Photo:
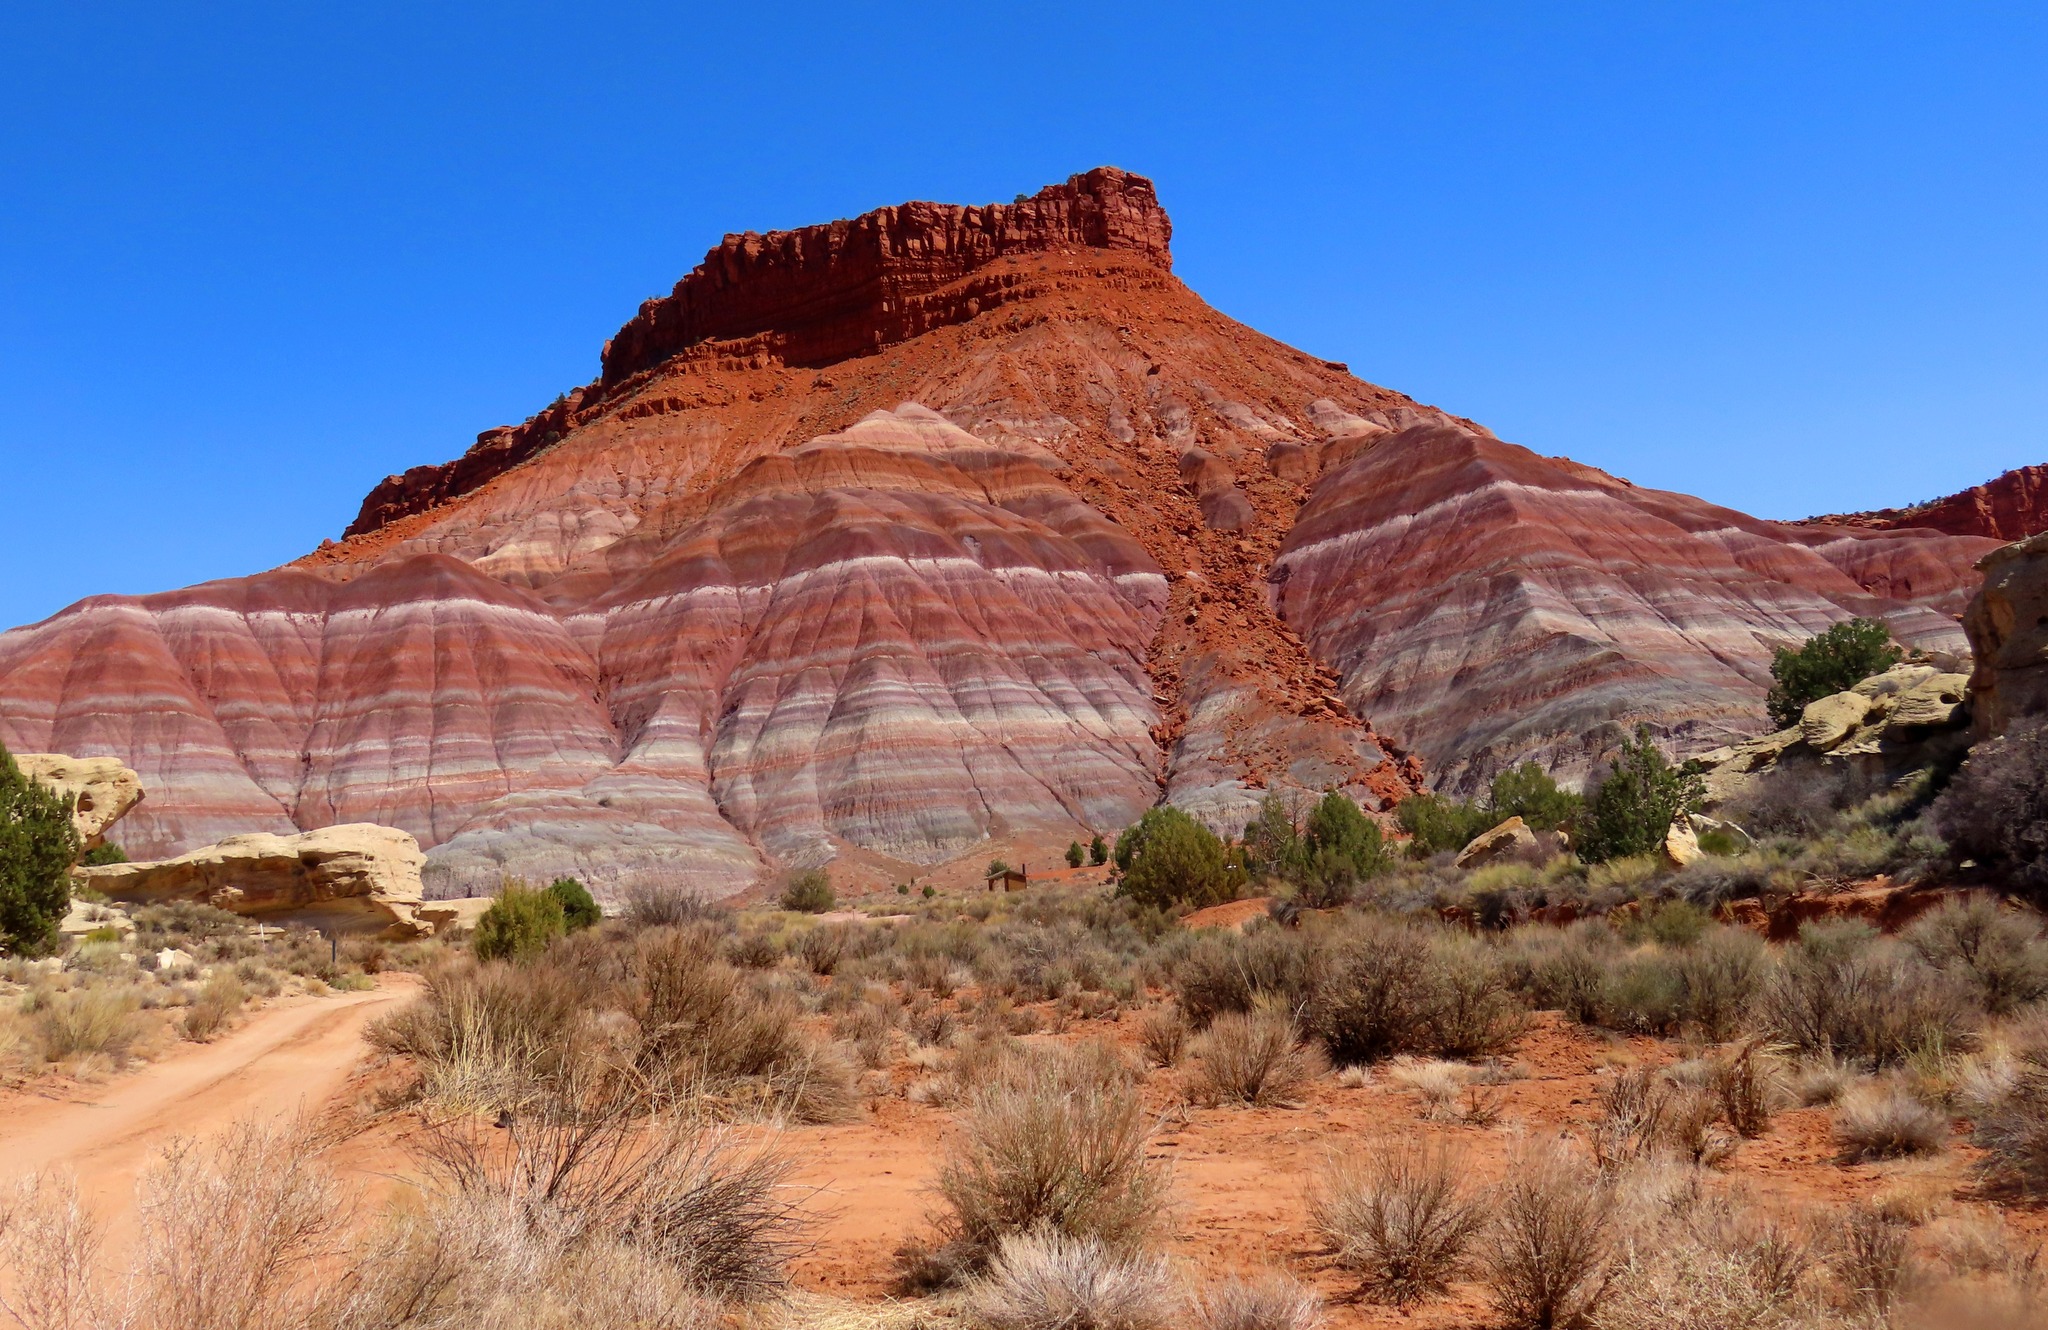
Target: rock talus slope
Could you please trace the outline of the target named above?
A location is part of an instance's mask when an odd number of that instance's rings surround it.
[[[605,348],[600,375],[519,425],[486,431],[463,457],[385,479],[346,535],[284,569],[153,597],[99,597],[0,637],[0,742],[123,759],[152,792],[122,828],[130,850],[165,856],[232,834],[375,820],[419,838],[430,897],[571,871],[607,891],[645,880],[725,892],[780,864],[813,864],[850,851],[914,870],[994,838],[1048,845],[1117,829],[1163,797],[1233,831],[1266,791],[1345,789],[1380,810],[1429,780],[1462,788],[1525,756],[1581,773],[1625,725],[1646,721],[1688,751],[1757,732],[1770,649],[1853,613],[1884,614],[1909,640],[1955,650],[1973,561],[1997,542],[1933,531],[1775,525],[1536,454],[1224,318],[1173,275],[1168,219],[1149,180],[1105,167],[1002,206],[905,205],[801,231],[728,237],[668,294],[646,302]]]

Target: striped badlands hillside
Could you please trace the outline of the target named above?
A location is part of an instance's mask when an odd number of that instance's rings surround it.
[[[1770,650],[1851,614],[1883,613],[1912,641],[1954,650],[1973,560],[1997,542],[1930,531],[1779,526],[1535,454],[1231,322],[1171,275],[1170,225],[1147,180],[1105,167],[1010,206],[911,204],[797,232],[729,237],[668,295],[647,302],[606,349],[601,374],[522,425],[488,431],[464,457],[387,479],[343,539],[273,572],[156,596],[95,598],[0,638],[0,740],[17,749],[117,756],[140,771],[151,794],[123,826],[131,853],[164,854],[235,832],[374,820],[417,833],[438,895],[571,871],[610,891],[637,880],[730,891],[777,866],[832,858],[888,874],[1003,845],[1043,852],[1124,825],[1161,798],[1232,828],[1265,790],[1347,789],[1381,810],[1427,781],[1466,789],[1502,764],[1535,755],[1576,776],[1629,725],[1646,720],[1687,751],[1758,729]]]

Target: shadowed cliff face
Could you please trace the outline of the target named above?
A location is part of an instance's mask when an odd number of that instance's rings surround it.
[[[849,856],[893,873],[972,850],[986,837],[1051,852],[1094,831],[1113,833],[1162,796],[1234,831],[1265,792],[1343,788],[1380,810],[1431,779],[1463,788],[1528,755],[1575,775],[1638,719],[1689,752],[1759,729],[1770,649],[1854,613],[1884,613],[1910,639],[1954,649],[1972,561],[1995,542],[1924,531],[1779,526],[1535,454],[1225,319],[1170,274],[1167,223],[1148,180],[1103,168],[1009,206],[911,204],[805,231],[729,238],[609,343],[603,375],[521,425],[487,432],[464,457],[386,480],[345,539],[274,572],[153,597],[94,599],[0,638],[0,740],[14,748],[118,756],[142,773],[151,797],[123,826],[131,851],[166,853],[237,831],[379,820],[419,835],[441,895],[568,872],[609,890],[640,879],[724,892],[775,865]]]

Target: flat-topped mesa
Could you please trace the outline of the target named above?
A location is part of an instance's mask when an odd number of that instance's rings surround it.
[[[1009,274],[964,284],[961,279],[1006,256],[1073,248],[1115,251],[1169,273],[1171,224],[1150,180],[1106,165],[1068,179],[1017,203],[974,206],[912,202],[792,231],[729,235],[665,297],[650,298],[604,347],[602,376],[596,383],[572,391],[524,423],[485,431],[461,458],[388,477],[368,494],[345,536],[363,535],[466,494],[563,438],[585,407],[594,408],[633,376],[707,343],[743,342],[727,359],[758,365],[821,366],[864,355],[1041,291],[1039,286]]]
[[[1071,247],[1125,251],[1169,271],[1171,225],[1148,178],[1101,166],[1011,205],[966,206],[913,202],[795,231],[730,235],[666,296],[648,300],[605,348],[602,383],[608,387],[699,343],[761,337],[764,350],[789,365],[815,367],[866,354],[939,326],[968,319],[1001,298],[1001,288],[932,302],[933,292],[1006,255]]]
[[[2013,542],[2048,531],[2048,464],[2016,468],[1991,480],[1952,495],[1907,507],[1806,518],[1797,525],[1850,527],[1874,530],[1930,529],[1957,536],[1978,536]]]

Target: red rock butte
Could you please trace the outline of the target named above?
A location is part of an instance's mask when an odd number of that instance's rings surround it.
[[[1574,779],[1639,722],[1685,753],[1759,731],[1771,650],[1854,614],[1884,615],[1902,638],[1941,651],[1964,647],[1955,620],[1996,537],[1922,528],[1778,525],[1534,453],[1227,319],[1172,275],[1169,222],[1148,179],[1103,167],[1013,203],[970,208],[916,202],[801,231],[728,236],[667,295],[647,301],[605,348],[601,374],[519,425],[486,431],[462,457],[385,479],[345,536],[283,569],[156,596],[94,598],[0,637],[0,740],[15,749],[118,757],[141,773],[150,797],[122,826],[132,855],[178,852],[231,833],[379,821],[419,836],[432,896],[572,873],[608,893],[638,882],[725,893],[781,866],[828,860],[884,878],[997,843],[1053,849],[1124,826],[1161,798],[1234,831],[1268,790],[1301,797],[1336,786],[1380,811],[1426,783],[1467,791],[1505,765],[1533,758]]]

